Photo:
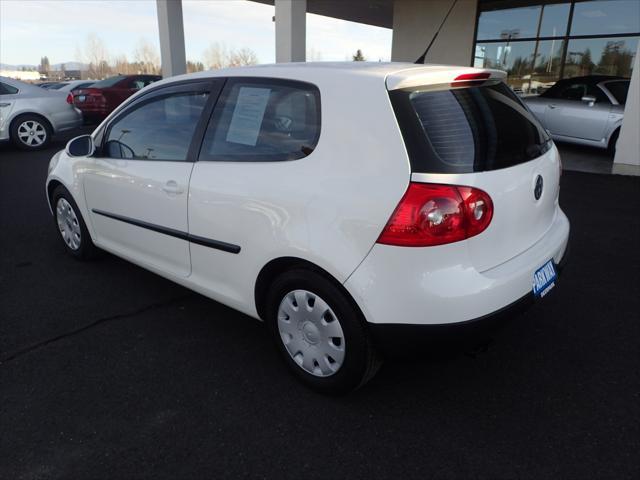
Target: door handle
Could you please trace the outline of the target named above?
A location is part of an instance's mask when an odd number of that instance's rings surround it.
[[[10,103],[0,103],[0,107],[7,107],[11,105]]]
[[[184,191],[178,184],[177,182],[173,180],[169,180],[162,188],[162,190],[166,193],[170,195],[178,195],[183,193]]]
[[[555,105],[552,104],[548,105],[550,109],[555,109],[556,107],[556,105]]]

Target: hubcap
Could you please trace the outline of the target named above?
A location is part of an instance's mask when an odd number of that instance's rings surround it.
[[[66,243],[68,247],[75,251],[80,247],[81,241],[81,231],[78,219],[70,203],[64,198],[60,198],[57,203],[56,208],[56,218],[59,229],[64,242]]]
[[[42,145],[46,141],[47,135],[46,130],[42,124],[34,120],[29,120],[20,124],[18,128],[18,136],[21,142],[29,146],[36,147]]]
[[[280,304],[277,317],[280,336],[287,351],[293,360],[305,371],[315,376],[326,377],[333,375],[341,368],[345,357],[345,341],[344,334],[338,319],[327,303],[320,296],[305,290],[295,290],[286,294]]]

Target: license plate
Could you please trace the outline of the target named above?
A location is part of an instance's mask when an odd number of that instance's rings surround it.
[[[80,95],[77,97],[79,102],[84,102],[86,98],[86,96],[84,95]]]
[[[542,297],[548,293],[555,285],[557,279],[557,275],[554,267],[553,260],[550,260],[534,272],[533,277],[533,292],[536,297]]]

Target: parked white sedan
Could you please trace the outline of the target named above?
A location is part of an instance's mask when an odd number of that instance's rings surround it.
[[[82,126],[82,114],[73,104],[73,97],[67,92],[49,91],[34,85],[0,76],[0,140],[11,140],[17,147],[27,150],[33,150],[45,148],[51,140],[53,134],[70,130]]]
[[[114,111],[90,136],[78,137],[52,158],[45,190],[62,240],[69,254],[81,259],[90,258],[99,247],[267,323],[288,366],[305,384],[324,392],[345,392],[363,384],[379,367],[379,350],[391,337],[448,327],[473,325],[527,299],[544,296],[556,283],[556,266],[564,257],[570,226],[558,203],[560,168],[559,153],[543,129],[503,81],[503,72],[456,67],[351,62],[347,63],[290,64],[211,71],[170,78],[143,89]]]

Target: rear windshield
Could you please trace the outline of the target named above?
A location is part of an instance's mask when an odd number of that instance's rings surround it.
[[[430,87],[391,91],[390,96],[412,164],[412,171],[420,173],[464,173],[486,171],[510,167],[537,158],[551,147],[550,138],[533,115],[508,86],[501,82],[482,86],[440,90],[434,90]]]
[[[117,83],[122,80],[126,78],[125,76],[115,76],[97,82],[92,85],[92,87],[99,88],[106,88],[114,86]]]

